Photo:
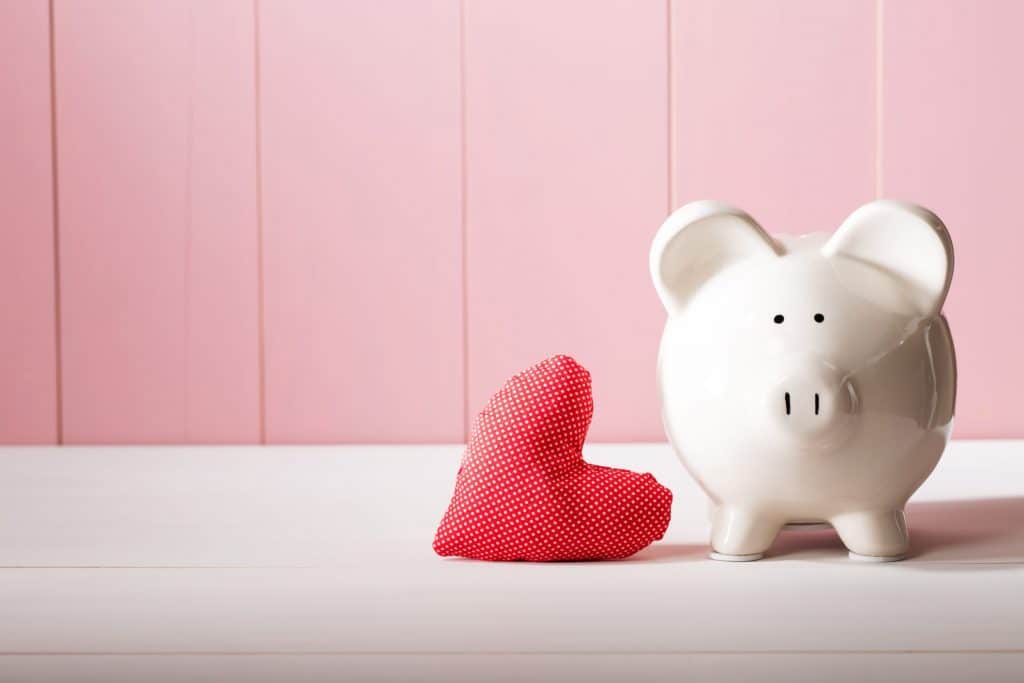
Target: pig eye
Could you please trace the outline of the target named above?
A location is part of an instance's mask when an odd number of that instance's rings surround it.
[[[820,323],[824,322],[824,315],[820,313],[815,313],[814,318],[815,322]]]
[[[783,323],[784,319],[784,316],[780,314],[776,314],[773,319],[774,323],[779,324]]]

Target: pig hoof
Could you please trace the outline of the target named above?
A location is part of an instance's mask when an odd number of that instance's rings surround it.
[[[878,563],[897,562],[905,559],[907,555],[903,554],[890,556],[877,556],[865,555],[851,551],[848,554],[851,560],[868,563]]]
[[[709,558],[714,560],[728,562],[749,562],[759,560],[765,557],[763,553],[746,554],[742,555],[720,553],[713,551],[709,553]]]

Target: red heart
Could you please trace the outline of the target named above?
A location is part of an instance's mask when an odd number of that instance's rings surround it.
[[[582,447],[593,413],[590,373],[568,356],[554,356],[511,378],[479,415],[459,471],[452,500],[438,528],[433,547],[440,556],[454,555],[485,560],[516,560],[539,561],[611,559],[630,556],[663,536],[669,522],[672,494],[651,475],[589,464],[583,460]]]

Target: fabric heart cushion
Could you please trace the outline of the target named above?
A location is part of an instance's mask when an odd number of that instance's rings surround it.
[[[585,463],[581,451],[593,412],[590,374],[569,356],[554,356],[510,379],[478,416],[459,471],[452,500],[438,528],[432,548],[440,555],[499,561],[558,561],[626,558],[663,536],[670,519],[672,493],[651,475]]]

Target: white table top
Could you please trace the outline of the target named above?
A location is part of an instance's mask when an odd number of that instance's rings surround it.
[[[902,563],[878,565],[850,562],[832,532],[784,532],[767,559],[746,565],[707,561],[706,501],[665,445],[592,445],[585,450],[588,461],[652,472],[676,494],[667,538],[625,562],[551,564],[487,563],[435,557],[430,547],[434,529],[447,503],[462,450],[460,446],[0,448],[0,681],[321,680],[753,680],[1024,680],[1024,442],[955,442],[908,509],[913,557]]]

